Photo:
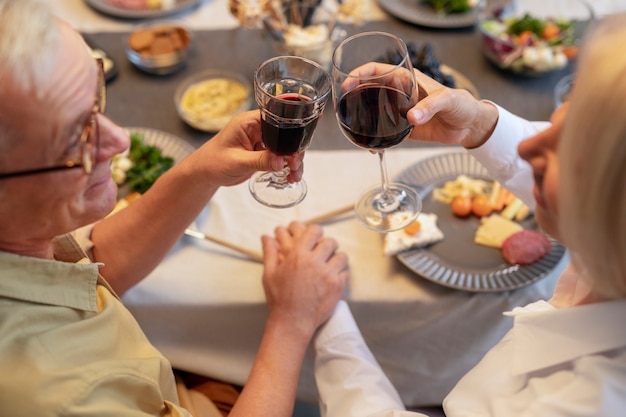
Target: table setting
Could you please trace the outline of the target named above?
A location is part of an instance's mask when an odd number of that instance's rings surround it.
[[[322,223],[326,235],[337,239],[340,249],[349,255],[352,278],[345,296],[370,348],[408,407],[438,405],[454,385],[510,327],[513,320],[501,313],[534,300],[549,298],[559,275],[568,261],[568,253],[554,241],[547,257],[529,268],[508,266],[496,249],[477,249],[472,239],[479,220],[453,219],[448,206],[433,200],[431,191],[463,173],[488,180],[485,170],[460,148],[404,141],[384,151],[388,177],[417,189],[423,213],[437,213],[443,235],[441,242],[394,255],[384,253],[385,234],[364,226],[354,213],[355,203],[366,189],[381,184],[381,175],[376,165],[378,157],[351,144],[338,126],[332,97],[322,110],[304,159],[305,198],[283,209],[260,204],[251,194],[248,183],[220,189],[164,260],[148,277],[124,295],[123,300],[153,344],[169,359],[173,367],[242,385],[246,382],[262,334],[267,313],[262,285],[261,236],[292,220]],[[224,0],[181,0],[168,3],[165,9],[122,10],[109,0],[68,0],[51,4],[54,11],[83,34],[91,49],[109,59],[107,116],[131,133],[141,133],[146,141],[177,161],[212,137],[224,123],[207,125],[184,117],[180,110],[183,91],[205,79],[195,76],[208,72],[220,79],[231,77],[247,88],[247,101],[235,111],[257,108],[253,90],[255,69],[277,54],[271,32],[262,24],[244,28]],[[475,18],[471,23],[433,23],[416,9],[398,19],[398,8],[410,8],[408,1],[367,1],[367,20],[335,24],[343,31],[342,40],[365,31],[385,31],[417,46],[429,44],[442,67],[475,96],[493,101],[529,120],[547,120],[555,106],[554,89],[559,80],[575,71],[575,59],[559,70],[534,78],[503,71],[483,56]],[[165,20],[190,32],[184,62],[166,73],[146,71],[128,58],[128,38],[136,29]],[[298,389],[298,400],[315,404],[317,393],[313,376],[313,357],[307,354]],[[619,3],[607,0],[593,5],[597,16],[619,9]],[[524,228],[536,228],[530,216]]]

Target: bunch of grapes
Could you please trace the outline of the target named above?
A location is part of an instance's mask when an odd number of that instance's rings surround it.
[[[426,42],[421,45],[411,42],[407,43],[407,48],[414,68],[429,76],[438,82],[450,88],[456,88],[456,83],[454,77],[450,74],[443,73],[440,68],[440,63],[435,54],[432,45]],[[384,62],[395,65],[400,63],[401,57],[389,51],[381,60]]]

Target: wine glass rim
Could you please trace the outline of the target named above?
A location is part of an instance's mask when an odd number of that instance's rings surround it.
[[[310,105],[324,100],[329,96],[332,89],[332,80],[326,69],[316,62],[306,58],[298,56],[286,55],[281,56],[276,56],[266,60],[255,69],[253,79],[254,87],[255,91],[259,91],[264,95],[288,104],[295,106],[301,106]],[[293,58],[304,62],[317,68],[326,78],[328,88],[323,91],[322,94],[318,94],[315,98],[308,98],[310,99],[302,102],[285,99],[275,96],[264,90],[258,81],[258,77],[257,76],[260,68],[273,61],[277,61],[286,58]]]
[[[370,80],[386,76],[401,68],[407,68],[403,65],[408,61],[412,66],[408,52],[408,49],[403,39],[391,33],[382,31],[367,31],[355,34],[343,40],[334,50],[331,62],[333,70],[348,78],[356,78]],[[395,65],[384,62],[391,67],[390,70],[385,72],[367,76],[359,75],[351,75],[350,72],[346,72],[337,66],[335,56],[336,58],[337,53],[343,45],[355,39],[366,36],[370,36],[373,35],[382,35],[397,40],[403,48],[403,54],[402,61]]]

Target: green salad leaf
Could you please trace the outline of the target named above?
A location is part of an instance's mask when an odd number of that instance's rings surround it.
[[[507,32],[509,35],[518,36],[526,32],[530,32],[534,34],[537,39],[542,39],[546,41],[550,44],[564,44],[573,43],[574,29],[573,21],[564,19],[542,19],[534,17],[528,13],[520,18],[511,19]],[[547,26],[558,27],[558,33],[551,38],[547,38],[545,30]]]
[[[143,193],[149,189],[160,176],[174,165],[174,160],[170,157],[163,156],[161,151],[158,147],[145,144],[144,139],[142,134],[135,133],[130,136],[131,143],[128,158],[133,162],[133,166],[126,173],[127,176],[126,181],[131,191]]]

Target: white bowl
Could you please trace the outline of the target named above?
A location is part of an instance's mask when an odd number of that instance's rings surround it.
[[[193,75],[182,81],[176,90],[174,99],[177,110],[181,118],[189,125],[199,130],[211,132],[219,131],[236,115],[249,109],[252,103],[252,87],[249,80],[240,74],[219,70],[206,70]]]
[[[567,75],[560,79],[555,86],[554,93],[555,107],[559,108],[558,107],[562,104],[569,100],[569,98],[574,82],[575,74],[573,73],[568,75]]]

